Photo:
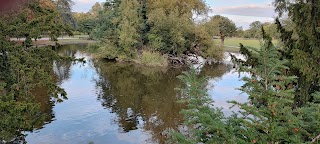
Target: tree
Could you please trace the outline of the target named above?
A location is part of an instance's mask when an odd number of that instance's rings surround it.
[[[25,37],[24,46],[29,48],[32,44],[32,39],[37,39],[41,37],[41,35],[48,35],[51,39],[57,43],[57,38],[64,32],[69,33],[67,34],[72,35],[71,27],[69,25],[65,25],[61,16],[57,10],[54,3],[50,0],[31,0],[23,5],[19,5],[20,9],[18,9],[19,12],[15,11],[2,15],[0,19],[4,22],[4,24],[8,26],[6,34],[9,34],[6,36],[18,38]]]
[[[74,3],[72,0],[55,0],[55,2],[57,9],[59,12],[63,20],[63,22],[65,25],[69,25],[73,27],[74,28],[78,27],[77,26],[76,20],[74,18],[71,11],[72,11],[72,8],[71,8]]]
[[[320,13],[319,15],[320,7],[320,1],[310,0],[303,1],[295,0],[288,2],[284,0],[276,0],[275,3],[276,9],[279,13],[281,17],[284,12],[288,13],[288,16],[291,21],[293,28],[288,28],[278,19],[276,20],[277,28],[280,33],[280,38],[284,45],[283,57],[290,60],[290,73],[299,77],[298,81],[296,85],[298,88],[296,92],[296,99],[298,107],[314,100],[313,93],[319,91],[320,69],[318,68],[320,59],[320,24],[319,26],[320,18]]]
[[[45,30],[44,32],[49,32],[49,26],[51,31],[55,31],[56,27],[51,25],[53,21],[58,20],[53,16],[57,16],[54,10],[50,9],[55,7],[51,1],[45,1],[31,0],[21,4],[25,5],[17,5],[18,9],[13,9],[9,12],[4,12],[0,11],[1,18],[0,23],[0,105],[0,143],[19,143],[24,142],[24,134],[21,132],[31,130],[44,124],[45,114],[41,113],[39,103],[36,102],[32,93],[38,87],[42,86],[48,88],[47,95],[51,96],[53,102],[58,102],[66,98],[66,94],[63,89],[57,86],[52,77],[52,66],[53,60],[57,60],[62,59],[50,48],[26,48],[9,39],[11,36],[26,36],[25,46],[30,46],[31,37],[36,38]]]
[[[261,34],[262,36],[261,32],[262,24],[260,21],[254,21],[256,22],[252,22],[249,26],[249,29],[247,30],[250,38],[261,38]]]
[[[119,10],[121,14],[118,20],[119,20],[118,30],[119,40],[119,45],[122,50],[119,50],[125,55],[130,58],[134,57],[134,53],[138,46],[141,38],[140,35],[140,25],[141,27],[142,20],[139,16],[138,12],[138,8],[141,7],[141,6],[137,0],[124,0],[120,2]]]
[[[310,111],[319,110],[320,104],[305,106],[307,107],[297,108],[292,107],[295,103],[295,90],[291,83],[297,80],[296,76],[289,75],[285,72],[289,69],[287,60],[281,58],[281,54],[272,43],[271,37],[267,36],[264,30],[262,30],[263,41],[261,49],[246,48],[241,44],[241,51],[244,55],[246,59],[242,60],[232,56],[233,61],[238,64],[239,73],[244,72],[251,75],[243,77],[244,85],[239,89],[249,95],[249,102],[241,103],[234,101],[230,102],[241,109],[229,117],[224,116],[220,109],[214,107],[211,100],[206,93],[206,79],[200,78],[199,79],[194,69],[179,77],[186,86],[181,89],[182,97],[182,102],[186,103],[188,107],[182,111],[185,117],[185,124],[187,128],[180,132],[172,132],[171,137],[172,143],[266,143],[302,143],[315,142],[320,131],[319,122],[320,114],[309,116]]]
[[[262,25],[264,28],[266,33],[272,37],[272,38],[279,39],[279,34],[277,30],[277,25],[275,23],[271,23],[265,22],[267,23],[263,23]]]
[[[213,36],[220,36],[221,40],[221,44],[224,45],[225,36],[226,37],[230,36],[234,36],[234,35],[236,31],[236,27],[234,23],[226,17],[220,16],[221,15],[216,15],[211,18],[210,19],[206,24],[208,30],[210,30],[209,33]]]
[[[99,2],[96,2],[92,7],[89,12],[90,12],[91,15],[96,18],[98,15],[101,10],[102,12],[102,7]]]
[[[238,37],[244,37],[245,32],[242,27],[238,27],[235,33],[235,36]]]
[[[89,13],[73,13],[73,15],[75,18],[77,22],[78,28],[77,26],[77,31],[88,34],[89,36],[90,34],[94,28],[96,23],[96,21],[94,17]]]
[[[202,0],[191,1],[171,0],[152,0],[154,1],[141,0],[129,1],[125,0],[123,1],[109,1],[104,4],[102,12],[98,16],[96,25],[91,34],[93,38],[101,40],[104,43],[100,50],[107,58],[117,58],[126,56],[130,59],[141,54],[143,50],[160,52],[162,54],[169,54],[174,57],[189,53],[193,53],[207,57],[214,58],[221,61],[222,53],[222,48],[215,46],[212,39],[203,28],[197,29],[203,24],[195,24],[192,18],[195,14],[207,14],[208,8]]]

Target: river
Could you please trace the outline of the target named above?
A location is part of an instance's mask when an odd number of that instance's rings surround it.
[[[153,68],[149,68],[127,63],[117,63],[93,59],[91,55],[86,52],[85,45],[66,45],[57,49],[58,54],[66,56],[73,56],[77,58],[84,58],[87,63],[64,61],[54,62],[54,67],[53,71],[55,80],[68,93],[68,99],[60,103],[53,103],[48,96],[42,95],[40,90],[36,95],[38,100],[41,104],[41,110],[49,116],[46,120],[46,124],[32,132],[25,132],[27,143],[36,144],[60,144],[69,143],[86,144],[90,143],[99,144],[108,144],[106,143],[118,144],[165,143],[168,129],[180,129],[183,125],[183,116],[179,113],[181,109],[185,108],[185,105],[177,103],[179,92],[175,89],[181,86],[180,81],[176,77],[187,68],[171,68],[165,69]],[[246,101],[248,97],[237,90],[243,83],[240,80],[238,73],[233,69],[233,65],[227,61],[223,64],[216,64],[202,68],[200,75],[209,77],[208,86],[208,93],[215,102],[215,106],[223,108],[223,112],[227,115],[233,111],[237,111],[237,108],[229,109],[231,105],[226,102],[230,100]]]

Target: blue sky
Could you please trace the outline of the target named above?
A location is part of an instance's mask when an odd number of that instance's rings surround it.
[[[270,22],[274,21],[274,16],[275,18],[276,14],[272,5],[272,0],[205,0],[207,4],[211,7],[211,10],[209,14],[211,16],[217,14],[219,14],[227,17],[233,21],[235,22],[235,23],[238,27],[242,26],[246,30],[251,22],[258,20],[262,22]],[[77,12],[87,12],[95,2],[103,2],[106,0],[74,0],[75,4],[72,9]]]

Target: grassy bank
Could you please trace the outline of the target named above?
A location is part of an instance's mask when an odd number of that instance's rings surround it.
[[[58,39],[58,43],[61,45],[74,44],[86,44],[98,42],[93,40],[77,39],[60,39],[59,41]],[[38,41],[34,41],[33,40],[32,45],[37,47],[48,46],[54,46],[55,44],[55,42],[54,41],[46,40],[36,40]],[[16,41],[16,42],[21,44],[24,42],[22,41]]]
[[[146,50],[142,50],[141,52],[136,51],[132,52],[132,56],[129,56],[123,53],[119,52],[119,50],[110,45],[103,45],[102,47],[100,43],[91,43],[93,44],[89,44],[87,48],[89,52],[93,54],[95,58],[101,58],[106,59],[115,60],[119,62],[132,62],[136,63],[140,65],[151,67],[167,67],[168,65],[168,58],[167,56],[160,53]]]
[[[252,39],[236,38],[227,38],[229,39],[225,39],[224,47],[225,51],[230,52],[238,52],[239,50],[240,43],[241,43],[245,46],[247,46],[255,48],[259,48],[260,46],[260,40],[258,39]],[[220,44],[221,42],[221,40],[220,39],[216,39],[214,40],[216,44]],[[273,40],[273,42],[276,46],[278,44],[278,40]]]

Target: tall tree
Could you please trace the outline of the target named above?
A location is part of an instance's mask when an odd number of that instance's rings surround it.
[[[221,40],[221,44],[224,45],[224,43],[225,37],[232,36],[234,35],[237,29],[236,28],[235,24],[231,20],[226,17],[220,16],[221,15],[216,15],[211,18],[210,19],[206,24],[207,28],[212,36],[220,36]]]
[[[261,33],[262,23],[259,21],[254,21],[256,22],[252,22],[249,26],[248,32],[250,36],[250,38],[261,38],[262,34]]]
[[[292,29],[286,29],[286,26],[277,19],[276,22],[280,36],[281,40],[284,44],[283,56],[290,60],[291,73],[299,77],[297,84],[296,99],[299,104],[297,105],[302,105],[306,104],[314,99],[312,93],[319,91],[320,75],[319,63],[320,59],[320,1],[316,0],[307,0],[303,1],[297,0],[288,1],[284,0],[276,0],[274,3],[281,17],[283,13],[287,13],[290,20],[292,21],[293,27]]]
[[[249,95],[249,101],[242,103],[235,101],[231,102],[240,108],[239,112],[227,117],[223,114],[220,109],[214,107],[211,98],[208,97],[206,87],[206,78],[198,78],[194,70],[179,77],[186,86],[181,89],[182,97],[182,101],[188,105],[187,109],[182,111],[185,117],[185,123],[187,128],[179,132],[172,132],[172,143],[209,143],[271,143],[315,143],[320,137],[320,125],[319,121],[320,117],[319,111],[320,107],[319,103],[299,108],[292,107],[295,103],[295,88],[290,84],[296,80],[296,76],[289,75],[285,72],[290,68],[286,65],[290,65],[286,59],[281,58],[281,54],[271,41],[271,37],[267,36],[262,29],[263,40],[261,49],[247,48],[241,45],[241,50],[245,56],[245,60],[238,59],[234,56],[231,58],[238,64],[237,67],[240,73],[243,72],[247,73],[242,80],[246,83],[239,89]]]
[[[138,11],[141,6],[140,3],[136,0],[124,0],[120,2],[119,10],[121,14],[118,20],[119,20],[119,27],[118,31],[119,39],[119,45],[122,50],[122,52],[130,58],[132,58],[135,51],[138,48],[141,37],[140,36],[140,29],[143,21],[142,21],[141,17],[139,17]]]
[[[55,11],[50,8],[56,8],[51,1],[43,0],[31,0],[21,4],[18,9],[11,9],[10,12],[4,12],[0,11],[1,18],[0,23],[0,116],[0,143],[19,143],[24,142],[24,138],[23,131],[33,130],[34,128],[44,124],[44,114],[40,112],[40,105],[35,100],[32,94],[38,87],[43,86],[48,88],[48,95],[52,96],[52,100],[60,101],[65,97],[65,91],[56,85],[51,74],[53,60],[57,60],[61,58],[50,48],[37,48],[27,49],[9,39],[10,37],[21,36],[26,36],[26,42],[36,37],[44,32],[55,31],[51,24],[55,19]]]
[[[55,2],[57,9],[59,12],[63,20],[63,22],[65,25],[69,25],[73,27],[74,28],[78,27],[77,26],[76,20],[74,18],[72,14],[72,5],[75,3],[71,0],[55,0]]]

